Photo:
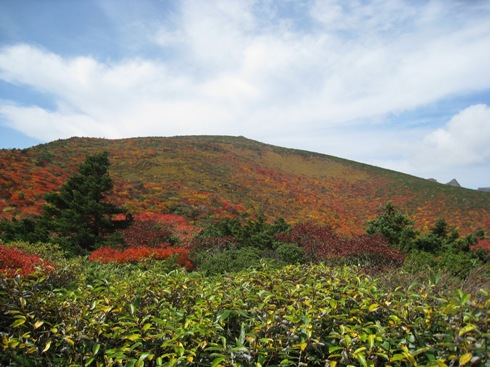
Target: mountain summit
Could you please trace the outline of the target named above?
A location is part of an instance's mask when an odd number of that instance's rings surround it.
[[[490,196],[484,192],[434,183],[424,179],[332,156],[265,144],[242,137],[216,136],[187,136],[183,137],[158,137],[111,140],[90,138],[74,138],[56,141],[22,150],[0,150],[0,218],[21,217],[40,213],[44,195],[59,188],[87,155],[108,150],[111,164],[110,173],[115,183],[112,201],[136,214],[146,212],[180,214],[201,225],[223,217],[263,215],[271,219],[281,217],[291,223],[312,221],[331,225],[338,231],[349,234],[363,233],[368,221],[376,217],[386,202],[390,201],[424,227],[443,216],[449,223],[457,225],[462,234],[480,228],[488,231],[490,227]]]

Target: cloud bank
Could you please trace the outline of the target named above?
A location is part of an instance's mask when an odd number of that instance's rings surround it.
[[[417,124],[396,117],[447,98],[490,90],[490,27],[488,2],[433,1],[426,3],[399,1],[349,1],[322,0],[287,3],[280,2],[211,0],[207,1],[184,1],[164,20],[147,13],[134,14],[130,24],[138,24],[137,34],[127,35],[128,15],[114,6],[105,6],[99,9],[112,19],[121,37],[128,37],[126,44],[140,43],[156,50],[152,54],[133,52],[124,58],[104,58],[86,54],[81,50],[79,56],[69,56],[29,43],[8,45],[0,48],[0,79],[9,84],[29,89],[47,96],[51,102],[49,106],[38,103],[27,104],[5,98],[0,101],[0,114],[3,124],[43,141],[74,136],[95,136],[113,138],[140,136],[206,134],[241,135],[272,143],[318,151],[407,171],[419,175],[467,166],[490,166],[490,114],[488,105],[477,101],[463,106],[450,117],[431,125]]]

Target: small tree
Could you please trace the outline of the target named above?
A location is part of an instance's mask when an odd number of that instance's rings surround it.
[[[47,194],[45,198],[47,202],[43,207],[44,213],[40,220],[43,226],[47,227],[52,236],[51,240],[72,248],[79,252],[89,251],[95,249],[117,230],[126,228],[132,223],[132,216],[122,209],[107,201],[107,194],[113,189],[113,181],[109,175],[108,170],[110,165],[107,152],[102,152],[88,157],[78,168],[79,173],[72,175],[59,191]],[[114,217],[120,214],[124,215],[124,220],[115,220]]]
[[[409,252],[413,247],[413,243],[418,234],[418,233],[414,228],[414,222],[408,218],[405,214],[399,212],[391,202],[387,202],[384,207],[380,216],[374,220],[370,221],[366,230],[367,234],[379,234],[387,240],[389,244],[405,252]]]

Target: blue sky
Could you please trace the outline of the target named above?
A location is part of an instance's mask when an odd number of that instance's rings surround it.
[[[142,136],[207,135],[241,135],[267,143],[334,155],[444,182],[456,178],[464,188],[490,187],[490,10],[490,1],[403,0],[188,0],[91,0],[77,1],[55,0],[3,0],[0,4],[0,148],[21,148],[73,136],[117,138]]]

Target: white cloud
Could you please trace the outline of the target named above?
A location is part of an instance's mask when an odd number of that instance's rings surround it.
[[[443,127],[434,131],[425,137],[420,148],[417,163],[427,165],[439,165],[449,167],[457,167],[471,165],[490,165],[490,107],[483,104],[477,104],[469,107],[463,110],[456,115]]]
[[[387,131],[379,131],[375,134],[367,133],[366,140],[379,148],[371,150],[372,156],[365,159],[369,163],[426,178],[436,178],[439,182],[446,183],[455,177],[464,187],[488,187],[490,183],[490,130],[490,106],[483,104],[477,104],[463,109],[452,117],[441,127],[434,130],[420,129],[405,130],[399,134]],[[362,156],[362,151],[359,151],[356,158]]]
[[[0,102],[0,110],[4,123],[32,137],[49,140],[75,135],[117,137],[152,135],[217,134],[243,135],[265,141],[290,141],[296,147],[295,139],[329,142],[324,152],[341,155],[351,137],[356,137],[355,146],[356,155],[387,162],[383,156],[401,155],[396,148],[407,152],[424,133],[429,136],[416,148],[438,159],[439,165],[449,166],[449,161],[475,165],[485,149],[475,135],[467,135],[466,127],[478,123],[477,106],[464,110],[439,131],[428,134],[427,129],[414,132],[401,125],[401,132],[380,129],[391,122],[388,117],[459,94],[490,89],[490,24],[487,19],[490,9],[477,2],[464,6],[452,1],[415,2],[374,0],[366,1],[315,0],[294,8],[302,14],[285,14],[275,2],[211,0],[205,1],[184,0],[181,7],[166,18],[136,19],[139,12],[109,15],[119,10],[117,6],[105,6],[104,10],[112,21],[111,27],[120,27],[120,38],[131,33],[125,27],[129,23],[133,32],[127,42],[149,42],[161,52],[122,59],[97,59],[80,51],[79,57],[67,57],[33,45],[21,44],[0,48],[0,79],[12,84],[34,89],[51,97],[55,108],[51,110],[39,105],[21,105],[15,101]],[[141,14],[149,18],[154,9],[149,4]],[[408,163],[408,157],[404,165],[427,164],[428,159]],[[446,152],[455,150],[460,152],[453,158]],[[382,144],[384,136],[395,144]],[[376,132],[368,132],[371,126],[376,126]],[[485,125],[479,125],[480,132],[485,132]]]

